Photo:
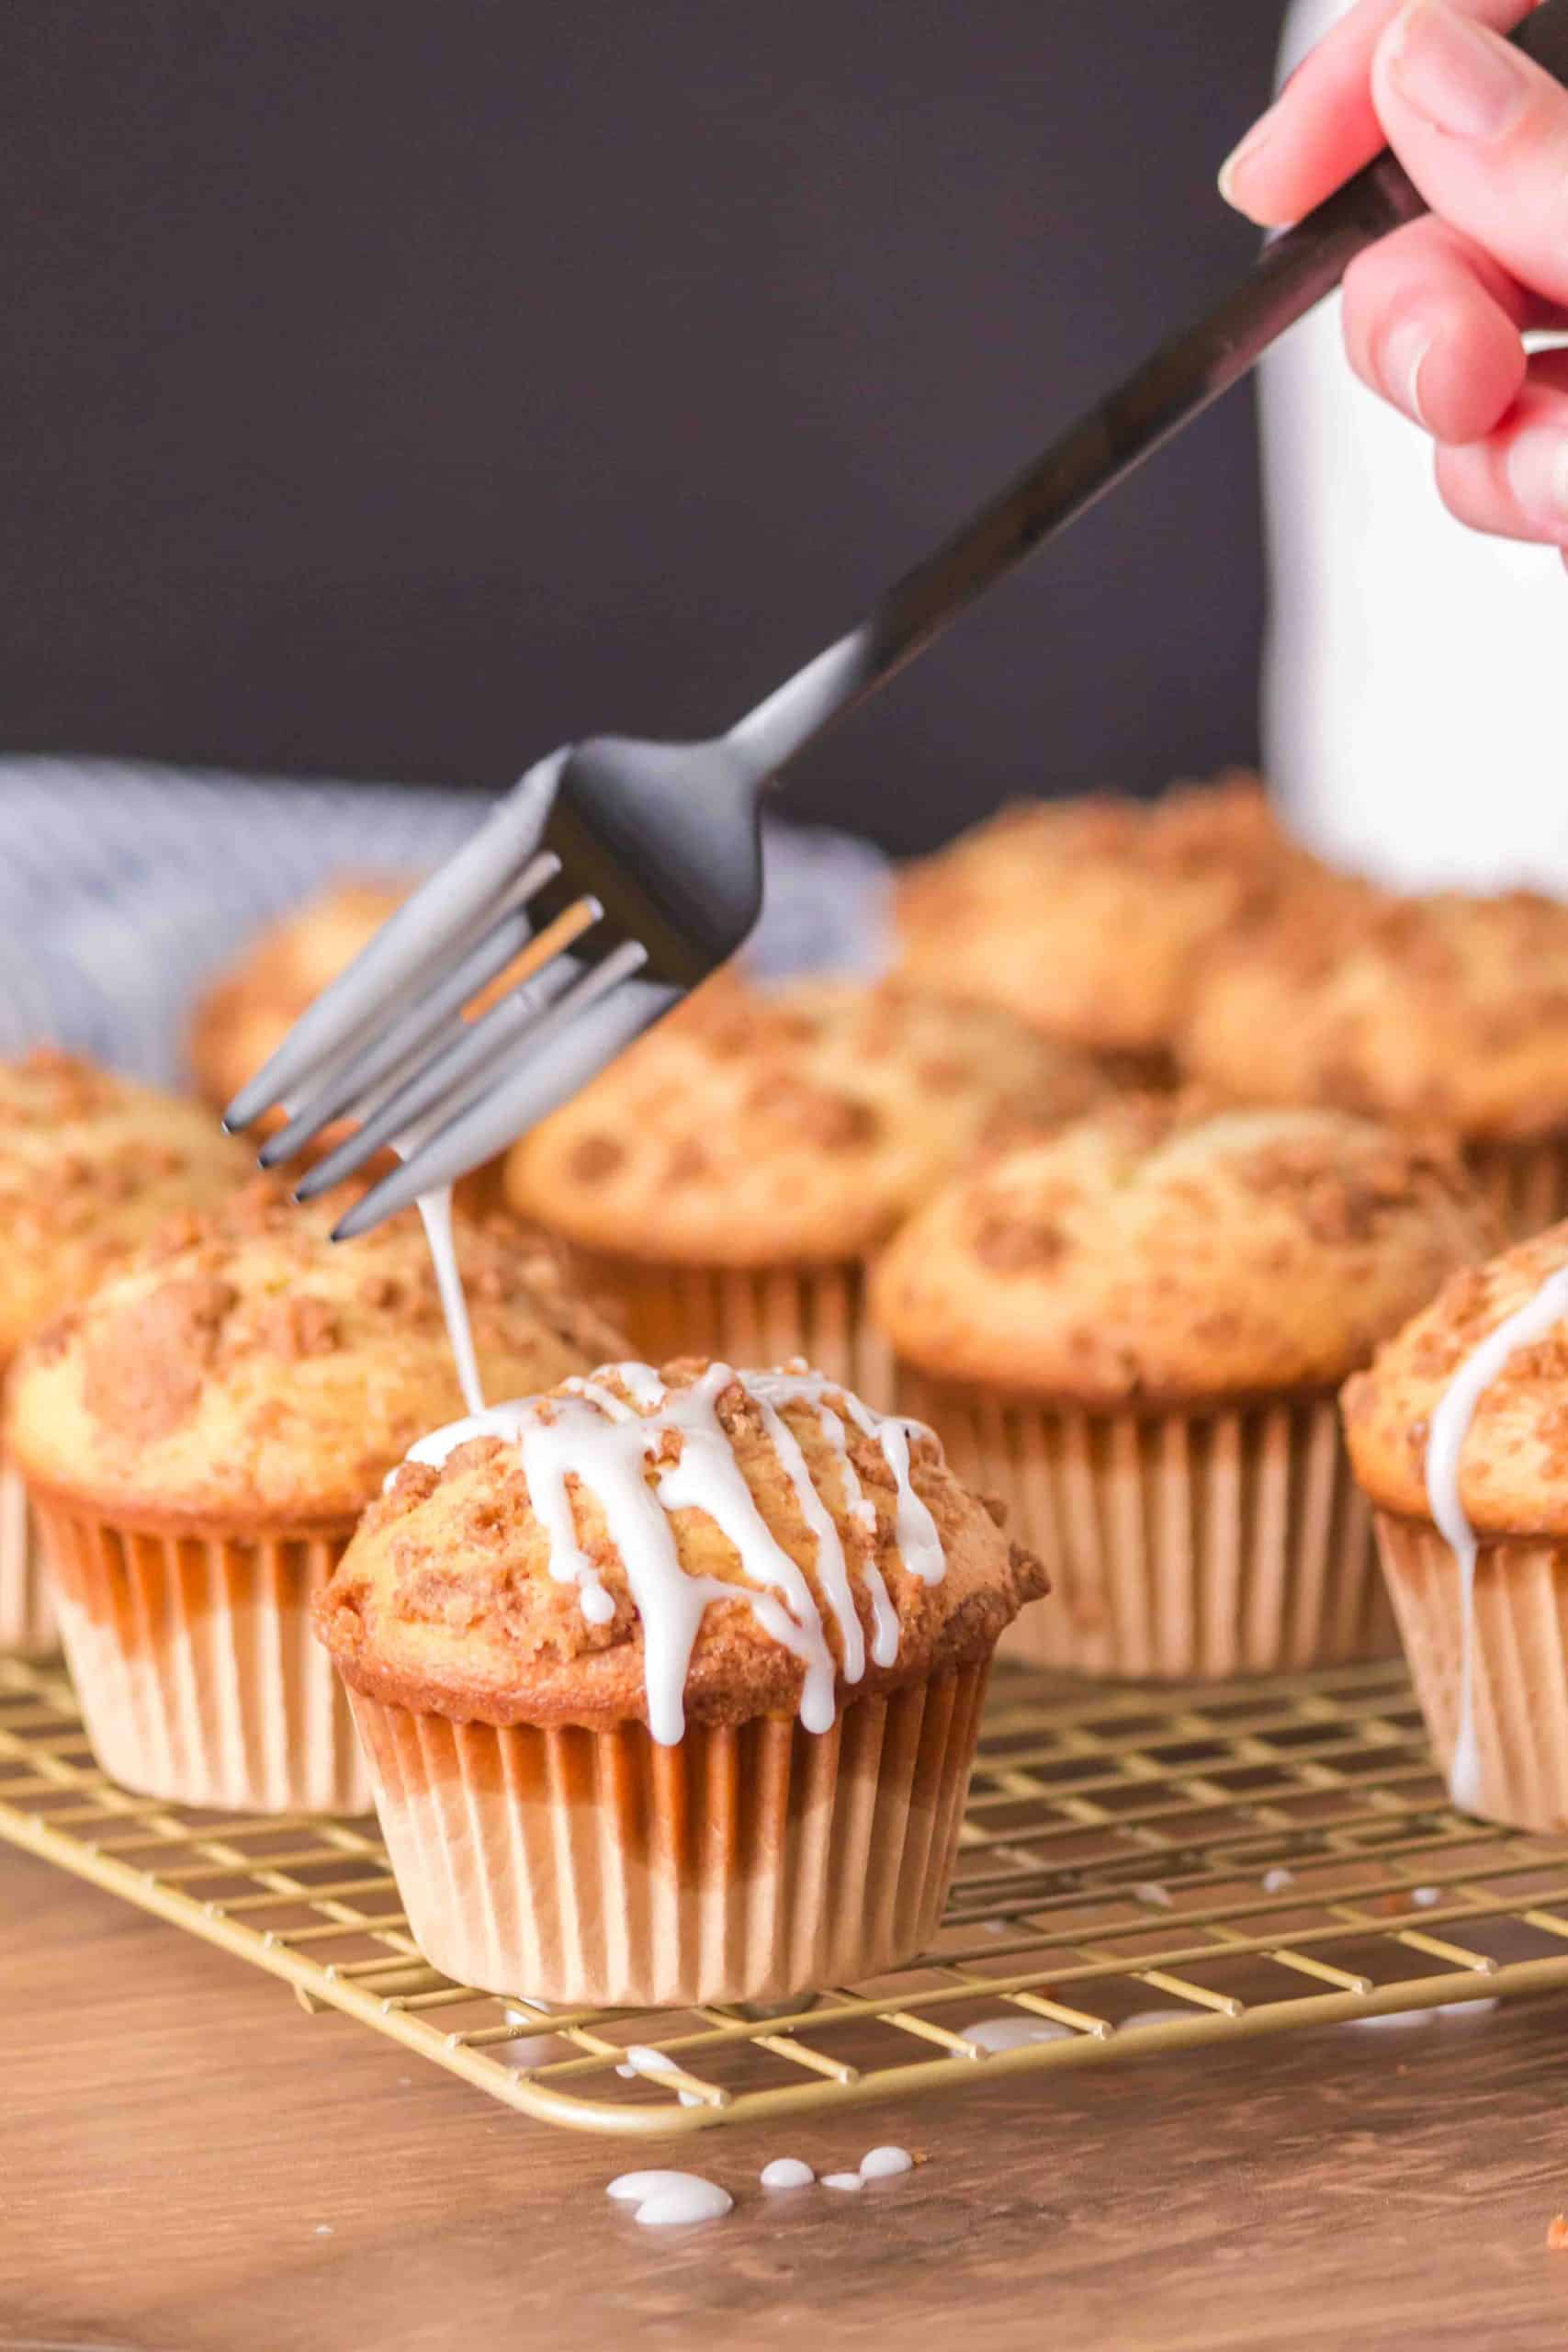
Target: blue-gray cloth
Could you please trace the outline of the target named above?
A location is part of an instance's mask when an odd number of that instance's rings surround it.
[[[289,783],[107,762],[0,758],[0,1058],[50,1040],[160,1084],[183,1079],[183,1042],[194,1000],[260,928],[342,874],[419,874],[448,856],[483,815],[491,797],[480,791]],[[773,827],[767,837],[767,902],[755,956],[764,972],[866,966],[879,960],[885,921],[886,864],[870,845],[841,835]]]

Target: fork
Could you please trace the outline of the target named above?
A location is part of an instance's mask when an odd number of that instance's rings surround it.
[[[893,675],[980,594],[1078,514],[1249,370],[1263,350],[1335,287],[1356,254],[1427,209],[1403,168],[1386,151],[1296,226],[1265,244],[1243,282],[1188,330],[1167,341],[923,562],[898,580],[868,616],[719,738],[680,746],[603,736],[558,750],[529,770],[466,845],[424,884],[305,1014],[225,1116],[235,1131],[282,1104],[287,1120],[261,1148],[264,1165],[282,1164],[344,1119],[354,1131],[302,1175],[296,1196],[310,1199],[355,1173],[388,1146],[400,1162],[349,1207],[333,1232],[348,1238],[478,1166],[568,1098],[743,944],[761,910],[761,792],[812,741]],[[1568,83],[1568,0],[1545,0],[1511,37],[1540,65]],[[485,1010],[473,1009],[532,945],[537,963]]]

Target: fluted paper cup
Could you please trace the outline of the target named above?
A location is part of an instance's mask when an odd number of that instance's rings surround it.
[[[1479,1769],[1479,1815],[1526,1830],[1560,1833],[1568,1828],[1568,1544],[1553,1539],[1510,1538],[1481,1544],[1476,1566],[1472,1639],[1472,1692]],[[1450,1773],[1459,1726],[1464,1633],[1460,1568],[1450,1548],[1434,1526],[1379,1512],[1375,1527],[1383,1567],[1431,1745],[1446,1778]]]
[[[413,1936],[434,1966],[461,1983],[559,2002],[640,2007],[774,1999],[882,1973],[919,1952],[935,1932],[950,1881],[989,1660],[878,1698],[849,1699],[829,1732],[813,1736],[792,1718],[760,1718],[734,1726],[691,1725],[679,1744],[661,1748],[637,1723],[607,1729],[460,1724],[352,1694],[390,1860]]]
[[[649,1263],[573,1250],[570,1260],[579,1290],[603,1297],[643,1357],[655,1365],[692,1353],[750,1367],[780,1363],[799,1356],[881,1411],[892,1408],[890,1351],[864,1317],[863,1272],[859,1263],[748,1269],[709,1269]]]
[[[236,1536],[121,1528],[41,1494],[32,1498],[54,1575],[56,1602],[66,1655],[95,1755],[107,1774],[132,1790],[179,1804],[239,1811],[362,1813],[370,1808],[370,1786],[344,1692],[311,1629],[311,1605],[340,1560],[353,1529],[301,1535]]]
[[[1028,1606],[1002,1637],[1000,1655],[1085,1674],[1161,1679],[1217,1679],[1396,1655],[1398,1635],[1378,1571],[1368,1508],[1351,1476],[1334,1396],[1324,1395],[1192,1411],[1099,1413],[1004,1397],[900,1372],[899,1405],[936,1429],[956,1476],[1007,1502],[1009,1531],[1042,1558],[1052,1581],[1048,1603]]]
[[[1517,1141],[1472,1142],[1466,1147],[1465,1159],[1483,1193],[1495,1206],[1507,1240],[1527,1238],[1568,1216],[1568,1135]]]
[[[0,1454],[0,1651],[27,1657],[47,1657],[59,1647],[60,1639],[42,1550],[23,1483],[14,1467]]]

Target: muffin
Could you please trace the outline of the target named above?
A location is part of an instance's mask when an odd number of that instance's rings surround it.
[[[1493,1217],[1449,1152],[1338,1113],[1213,1111],[1189,1099],[1130,1098],[957,1182],[913,1218],[875,1269],[871,1306],[899,1358],[900,1404],[940,1426],[959,1474],[1006,1497],[1017,1532],[1044,1560],[1055,1589],[1051,1609],[1026,1614],[1010,1645],[1041,1663],[1134,1677],[1218,1677],[1386,1654],[1394,1646],[1367,1520],[1339,1439],[1337,1386],[1451,1272],[1493,1246]]]
[[[175,1208],[214,1202],[236,1188],[251,1171],[249,1157],[201,1107],[138,1085],[53,1049],[39,1049],[18,1063],[0,1066],[0,1214],[7,1241],[0,1283],[0,1372],[25,1340],[92,1288],[113,1263],[148,1238]],[[0,1446],[0,1649],[43,1656],[57,1645],[42,1559],[19,1478]]]
[[[412,878],[344,877],[287,917],[263,930],[231,969],[213,984],[197,1006],[188,1038],[188,1060],[201,1093],[220,1110],[262,1067],[310,1003],[343,971],[402,903],[413,886]]]
[[[367,1516],[318,1606],[317,1626],[349,1689],[399,1888],[422,1951],[457,1981],[556,2001],[637,2007],[775,1998],[874,1974],[913,1956],[933,1933],[949,1881],[989,1662],[999,1631],[1044,1579],[949,1470],[931,1432],[885,1419],[803,1363],[759,1374],[694,1360],[663,1368],[622,1363],[427,1439]]]
[[[863,1263],[913,1207],[987,1141],[1060,1122],[1105,1091],[1105,1080],[1086,1057],[1040,1040],[1004,1012],[948,1003],[899,984],[816,980],[763,994],[725,973],[514,1148],[504,1172],[510,1204],[570,1243],[583,1283],[612,1298],[637,1349],[650,1361],[709,1350],[733,1362],[779,1362],[799,1352],[880,1404],[887,1402],[886,1370],[863,1325]]]
[[[1345,1424],[1357,1478],[1373,1506],[1382,1564],[1430,1736],[1458,1804],[1514,1827],[1559,1833],[1568,1827],[1568,1225],[1561,1225],[1454,1277],[1345,1389]]]
[[[1396,897],[1364,887],[1306,916],[1285,913],[1226,944],[1205,967],[1179,1047],[1193,1077],[1241,1101],[1333,1105],[1400,1124],[1442,1127],[1461,1138],[1468,1159],[1515,1237],[1536,1231],[1568,1211],[1568,907],[1540,895]]]
[[[163,1799],[235,1809],[364,1810],[369,1796],[344,1703],[309,1632],[309,1604],[329,1577],[363,1508],[419,1432],[461,1406],[429,1253],[415,1220],[406,1216],[344,1248],[327,1238],[340,1204],[301,1212],[265,1184],[252,1184],[220,1211],[175,1218],[152,1244],[21,1351],[10,1385],[7,1442],[48,1545],[65,1646],[96,1758],[118,1781]],[[515,1236],[459,1223],[457,1238],[480,1369],[493,1395],[539,1387],[602,1359],[616,1336],[564,1294],[550,1259],[523,1254]]]
[[[1111,1057],[1120,1074],[1158,1083],[1170,1077],[1170,1046],[1201,957],[1236,922],[1252,918],[1291,883],[1323,871],[1281,832],[1258,778],[1235,770],[1204,785],[1181,785],[1151,804],[1107,794],[1012,806],[907,872],[896,896],[896,920],[903,970],[918,984],[1006,1010],[1047,1035]]]

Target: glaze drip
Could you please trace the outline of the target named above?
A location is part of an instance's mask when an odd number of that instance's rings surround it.
[[[1454,1804],[1469,1811],[1480,1811],[1483,1795],[1474,1711],[1473,1669],[1474,1595],[1477,1542],[1460,1497],[1462,1452],[1482,1397],[1517,1350],[1542,1338],[1568,1315],[1568,1267],[1551,1274],[1529,1301],[1504,1320],[1465,1357],[1432,1413],[1425,1460],[1426,1488],[1432,1519],[1456,1556],[1461,1577],[1462,1634],[1459,1722],[1449,1779]]]
[[[848,1558],[833,1513],[784,1413],[790,1407],[813,1410],[829,1452],[844,1513],[872,1539],[876,1515],[854,1472],[843,1415],[879,1449],[895,1482],[895,1533],[906,1567],[927,1583],[939,1581],[946,1567],[939,1531],[911,1480],[911,1442],[920,1425],[879,1415],[805,1365],[743,1374],[716,1363],[688,1387],[670,1388],[644,1364],[613,1367],[619,1387],[609,1386],[607,1372],[567,1382],[555,1396],[489,1408],[418,1442],[407,1459],[439,1466],[458,1445],[488,1434],[518,1447],[534,1511],[548,1537],[550,1575],[576,1586],[585,1619],[602,1624],[614,1614],[614,1600],[578,1537],[572,1502],[573,1483],[596,1498],[625,1569],[642,1627],[649,1724],[655,1740],[672,1746],[684,1733],[684,1685],[704,1614],[715,1601],[744,1600],[765,1634],[802,1663],[801,1722],[813,1733],[826,1732],[834,1722],[836,1676],[858,1683],[866,1671],[867,1651]],[[837,1660],[810,1582],[763,1520],[718,1414],[717,1400],[735,1384],[751,1399],[816,1547],[815,1574],[838,1636]],[[738,1554],[746,1585],[691,1575],[681,1565],[671,1515],[685,1509],[710,1518]],[[871,1660],[885,1668],[897,1658],[898,1622],[880,1570],[868,1555],[858,1566],[872,1613]],[[651,1484],[648,1467],[672,1452]]]
[[[471,1415],[483,1412],[484,1399],[464,1286],[457,1256],[453,1227],[453,1191],[449,1185],[418,1196],[416,1204],[423,1223],[436,1277],[437,1286],[463,1401]]]

